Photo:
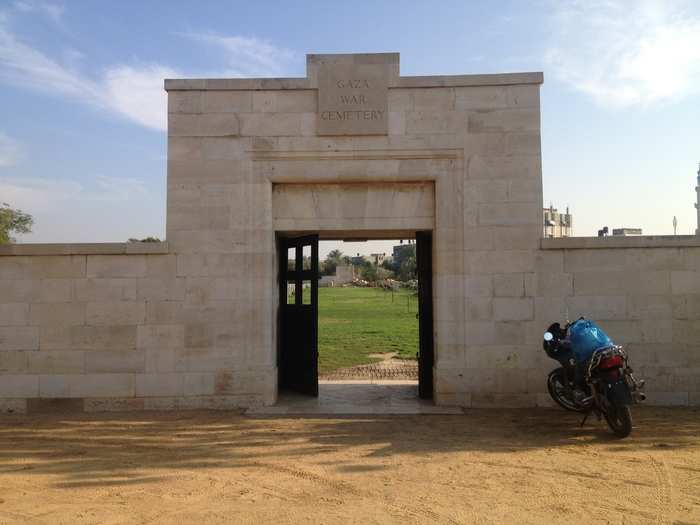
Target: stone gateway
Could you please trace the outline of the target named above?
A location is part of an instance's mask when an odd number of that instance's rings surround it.
[[[281,382],[313,390],[314,362],[301,327],[314,327],[313,294],[293,305],[281,300],[280,289],[313,280],[313,267],[287,266],[320,239],[417,238],[420,264],[430,288],[422,288],[421,304],[432,306],[430,316],[421,314],[422,395],[441,405],[516,407],[549,404],[544,379],[551,366],[540,345],[543,329],[551,322],[584,315],[595,319],[619,342],[626,345],[638,374],[646,379],[650,404],[700,404],[700,241],[696,236],[542,239],[542,186],[540,136],[540,73],[440,76],[400,76],[398,54],[308,55],[306,78],[167,79],[168,111],[167,243],[14,245],[0,247],[0,410],[22,412],[62,406],[98,410],[254,407],[275,403]]]

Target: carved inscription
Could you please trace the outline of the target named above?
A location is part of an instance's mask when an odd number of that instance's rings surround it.
[[[367,135],[386,134],[388,125],[387,108],[388,87],[386,69],[380,65],[324,65],[319,70],[319,94],[318,131],[319,135]]]

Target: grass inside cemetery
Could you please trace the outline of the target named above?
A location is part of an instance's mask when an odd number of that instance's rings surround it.
[[[319,369],[321,373],[341,368],[374,362],[379,360],[368,357],[369,354],[392,352],[398,352],[400,358],[415,358],[418,348],[418,321],[416,317],[418,306],[418,301],[414,291],[403,290],[393,293],[381,289],[349,287],[345,288],[319,288]]]

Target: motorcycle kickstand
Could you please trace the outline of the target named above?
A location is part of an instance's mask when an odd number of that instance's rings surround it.
[[[580,427],[583,427],[584,425],[591,413],[591,411],[587,411],[589,412],[586,412],[580,424]]]

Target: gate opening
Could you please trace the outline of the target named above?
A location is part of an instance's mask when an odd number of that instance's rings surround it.
[[[319,399],[319,403],[338,404],[370,402],[383,392],[388,395],[396,394],[401,400],[433,397],[432,246],[432,232],[414,232],[414,237],[393,242],[385,239],[359,243],[357,238],[340,241],[320,240],[318,234],[298,235],[278,234],[280,288],[278,334],[278,362],[280,401],[290,393]]]

